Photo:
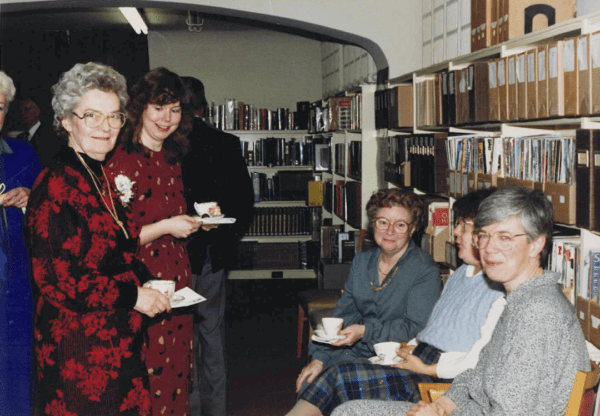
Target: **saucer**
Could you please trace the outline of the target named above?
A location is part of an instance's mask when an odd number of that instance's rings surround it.
[[[368,359],[372,364],[381,365],[392,365],[397,364],[403,361],[403,359],[402,358],[397,356],[393,360],[389,362],[385,362],[380,358],[377,356],[375,356]]]
[[[324,331],[325,330],[314,330],[315,334],[312,337],[313,340],[317,342],[325,343],[330,344],[334,343],[346,337],[345,335],[336,335],[332,337],[326,335]]]

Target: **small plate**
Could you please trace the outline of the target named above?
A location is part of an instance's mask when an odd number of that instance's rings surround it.
[[[312,337],[313,340],[318,342],[330,344],[334,343],[346,337],[346,335],[336,335],[332,337],[326,335],[324,331],[325,330],[314,330],[315,334]]]
[[[375,356],[368,359],[372,364],[381,365],[392,365],[397,364],[403,361],[404,360],[400,357],[396,357],[390,362],[385,362],[380,358],[377,356]]]
[[[226,218],[222,216],[218,217],[212,217],[202,218],[198,216],[196,217],[195,218],[197,222],[203,221],[202,222],[203,225],[214,224],[232,224],[236,222],[236,218]]]

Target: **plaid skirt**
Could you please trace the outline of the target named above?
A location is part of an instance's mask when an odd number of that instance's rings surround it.
[[[328,368],[319,375],[306,389],[300,398],[309,402],[319,408],[324,415],[329,415],[334,408],[347,401],[369,399],[378,400],[418,402],[420,398],[418,383],[425,382],[451,382],[451,381],[388,366],[375,365],[368,362],[342,362]],[[437,364],[442,351],[425,343],[419,343],[412,354],[421,358],[425,364]]]

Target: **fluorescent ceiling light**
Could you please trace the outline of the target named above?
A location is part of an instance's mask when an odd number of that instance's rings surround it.
[[[128,21],[136,33],[137,34],[143,33],[146,34],[148,33],[148,29],[145,23],[136,8],[132,7],[120,7],[119,9],[124,16]]]

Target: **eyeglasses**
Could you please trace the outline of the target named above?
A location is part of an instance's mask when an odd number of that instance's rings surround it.
[[[469,224],[470,225],[474,225],[474,222],[469,220],[465,220],[464,218],[460,218],[454,222],[454,228],[463,228],[464,230],[465,225]]]
[[[500,251],[509,251],[513,246],[515,237],[526,236],[526,233],[514,235],[504,232],[496,233],[492,235],[484,232],[481,232],[473,235],[473,244],[477,249],[482,250],[486,248],[491,240],[495,240],[496,246]]]
[[[413,223],[408,223],[404,221],[398,221],[392,224],[387,219],[383,218],[378,218],[374,220],[375,228],[379,230],[386,231],[389,229],[390,225],[393,225],[394,230],[399,233],[403,234],[408,232],[409,226]]]
[[[114,113],[107,115],[94,111],[87,111],[81,116],[74,112],[71,113],[83,121],[88,128],[98,128],[107,118],[109,127],[115,129],[119,129],[123,127],[126,121],[126,117],[124,113]]]

